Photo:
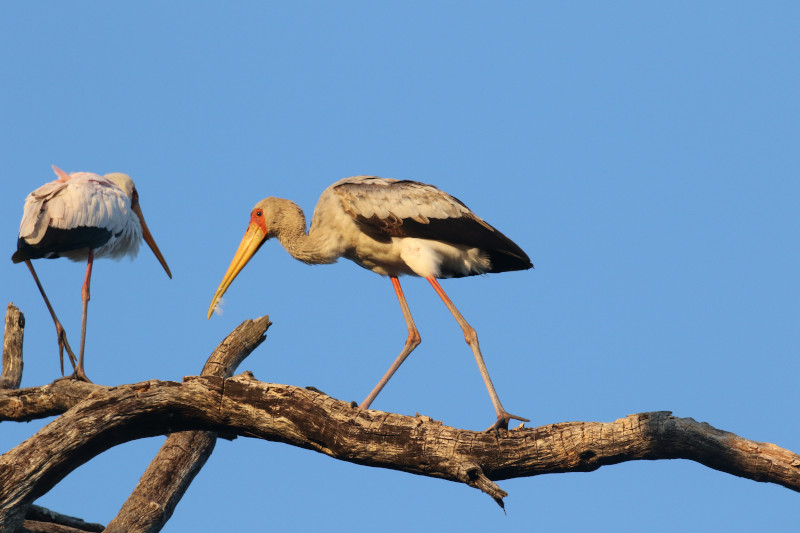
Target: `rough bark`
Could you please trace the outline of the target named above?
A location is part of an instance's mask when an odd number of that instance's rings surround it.
[[[10,516],[46,492],[72,470],[108,448],[137,438],[193,429],[224,432],[292,444],[347,461],[465,483],[487,493],[500,503],[506,493],[496,485],[495,480],[571,471],[591,471],[603,466],[631,460],[685,458],[719,470],[759,481],[770,481],[800,492],[800,456],[771,444],[751,441],[688,418],[677,418],[666,412],[635,414],[610,423],[574,422],[488,434],[450,428],[426,417],[410,417],[359,408],[315,391],[284,385],[262,383],[245,374],[233,378],[189,377],[183,384],[156,380],[97,391],[29,439],[0,457],[0,517]]]
[[[214,432],[228,436],[240,435],[274,441],[314,450],[342,460],[465,483],[491,495],[500,505],[506,493],[494,482],[504,479],[570,471],[588,471],[629,460],[685,458],[741,477],[778,484],[800,492],[800,456],[772,444],[755,442],[687,418],[675,418],[668,412],[633,414],[610,423],[573,422],[487,434],[450,428],[425,416],[410,417],[359,408],[311,389],[259,382],[247,373],[226,379],[241,360],[261,342],[269,321],[266,317],[240,325],[216,350],[199,377],[185,378],[184,383],[153,381],[113,387],[63,380],[45,386],[16,390],[0,390],[0,420],[22,421],[62,414],[38,433],[0,457],[0,531],[92,531],[77,524],[41,524],[34,516],[22,522],[33,501],[56,485],[65,475],[104,450],[133,439],[169,433],[183,440],[169,440],[141,480],[140,485],[111,524],[109,531],[158,531],[165,524],[181,495],[213,447]],[[140,512],[148,514],[142,521],[129,518]]]
[[[20,533],[92,533],[101,532],[105,529],[103,525],[95,523],[89,523],[77,518],[57,513],[45,508],[39,506],[33,505],[28,511]]]
[[[169,519],[181,498],[214,449],[217,437],[215,432],[189,431],[171,434],[145,472],[134,490],[116,516],[108,525],[107,532],[159,532]],[[230,334],[213,352],[204,366],[201,375],[225,378],[230,377],[241,362],[264,340],[267,329],[271,324],[266,316],[258,319],[245,321]]]
[[[25,324],[24,315],[11,303],[9,303],[5,317],[5,325],[4,332],[2,361],[3,365],[0,375],[0,389],[15,389],[19,387],[21,380],[23,367],[22,350]]]

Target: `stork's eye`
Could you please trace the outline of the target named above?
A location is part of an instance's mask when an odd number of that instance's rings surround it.
[[[256,214],[257,217],[261,217],[263,213],[261,210],[257,210],[255,214]]]

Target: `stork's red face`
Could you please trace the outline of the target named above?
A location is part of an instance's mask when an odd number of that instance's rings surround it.
[[[257,207],[252,210],[251,215],[250,223],[248,229],[254,225],[261,229],[261,230],[265,236],[268,233],[265,220],[263,209]]]
[[[258,206],[252,210],[249,224],[245,234],[233,258],[231,263],[214,295],[207,314],[207,318],[210,318],[214,310],[227,289],[239,273],[268,238],[268,232],[263,209]]]

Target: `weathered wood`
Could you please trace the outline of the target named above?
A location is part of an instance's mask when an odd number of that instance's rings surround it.
[[[107,526],[107,532],[159,532],[171,516],[183,495],[214,449],[217,437],[217,433],[202,431],[189,431],[171,434],[142,476],[139,482],[116,516]],[[266,331],[271,324],[268,315],[254,320],[245,321],[223,340],[207,360],[201,374],[207,376],[230,377],[238,366],[265,338]]]
[[[107,390],[111,387],[102,385],[66,379],[60,379],[46,385],[20,389],[0,390],[0,421],[14,421],[21,422],[44,418],[62,414],[87,398],[93,393]]]
[[[778,484],[800,492],[800,456],[771,444],[751,441],[688,418],[675,418],[669,412],[641,413],[607,423],[574,422],[488,434],[454,429],[423,416],[411,417],[360,409],[314,390],[259,382],[247,374],[224,380],[263,339],[270,320],[266,317],[243,323],[215,350],[203,370],[204,376],[186,378],[183,384],[155,381],[112,387],[66,380],[28,389],[0,390],[0,420],[28,420],[65,413],[17,447],[0,456],[0,531],[88,531],[96,530],[97,525],[63,524],[22,518],[38,496],[47,492],[71,471],[106,449],[133,439],[172,433],[129,499],[109,526],[108,531],[159,531],[212,450],[217,433],[255,437],[315,450],[341,460],[462,482],[486,492],[502,505],[503,492],[494,481],[511,478],[572,471],[588,471],[629,460],[686,458],[737,476]]]
[[[103,529],[97,530],[89,530],[62,525],[49,522],[41,522],[29,520],[26,519],[23,523],[22,528],[16,531],[15,533],[91,533],[97,531],[103,531]]]
[[[0,375],[0,389],[14,389],[18,388],[21,382],[23,367],[22,349],[23,343],[25,321],[24,316],[14,304],[9,302],[5,318],[5,323],[3,343],[2,368]]]
[[[77,518],[61,514],[33,504],[28,511],[20,533],[94,533],[101,532],[105,529],[101,524],[93,523],[89,523]]]
[[[107,526],[106,532],[129,532],[160,531],[171,516],[183,495],[214,449],[217,437],[216,432],[202,431],[184,431],[169,435],[163,446],[145,471],[136,487],[121,508],[117,515]]]
[[[159,531],[169,518],[180,499],[213,450],[216,439],[216,434],[205,432],[181,432],[169,436],[162,449],[142,476],[141,480],[116,517],[109,525],[109,531]],[[8,391],[0,397],[0,420],[29,420],[61,414],[96,392],[108,390],[106,386],[69,380],[58,380],[48,385],[28,389]],[[267,316],[258,319],[245,321],[218,346],[208,359],[203,369],[205,375],[230,376],[237,367],[265,338],[265,333],[270,324]]]
[[[487,434],[447,427],[426,417],[411,417],[358,408],[315,391],[284,385],[263,383],[243,374],[226,380],[214,377],[189,377],[183,383],[151,381],[98,391],[0,458],[0,531],[20,507],[28,504],[57,484],[65,475],[104,450],[133,439],[186,430],[217,431],[287,443],[355,463],[404,471],[469,484],[499,500],[506,495],[493,481],[504,479],[570,471],[591,471],[603,466],[632,460],[685,458],[741,477],[775,483],[800,492],[800,456],[772,444],[751,441],[688,418],[677,418],[666,412],[635,414],[609,423],[573,422]]]

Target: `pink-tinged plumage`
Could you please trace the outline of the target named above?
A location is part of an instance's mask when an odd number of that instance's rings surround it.
[[[136,257],[142,238],[148,244],[171,279],[171,273],[146,224],[139,203],[138,192],[129,176],[117,172],[103,176],[87,172],[77,172],[69,174],[54,166],[58,179],[40,187],[26,197],[16,251],[12,256],[13,263],[25,262],[30,269],[55,322],[59,339],[59,352],[66,348],[75,367],[75,361],[64,332],[45,294],[31,263],[31,259],[65,257],[75,261],[87,261],[87,272],[83,287],[84,311],[80,355],[73,377],[87,380],[83,368],[86,317],[91,271],[94,258],[108,258]]]
[[[275,237],[294,258],[310,264],[330,264],[344,257],[373,272],[390,277],[402,309],[409,333],[405,346],[394,363],[360,406],[366,409],[420,340],[398,280],[401,275],[419,276],[427,279],[459,323],[477,361],[497,414],[497,420],[490,429],[506,427],[510,419],[527,420],[510,414],[503,409],[485,366],[474,330],[461,315],[439,284],[437,279],[528,269],[533,266],[524,251],[507,237],[480,218],[459,200],[431,185],[413,181],[401,181],[369,176],[357,176],[338,181],[324,190],[316,206],[308,233],[304,213],[294,202],[272,197],[262,200],[253,208],[248,229],[209,307],[209,318],[232,281],[266,240]]]

